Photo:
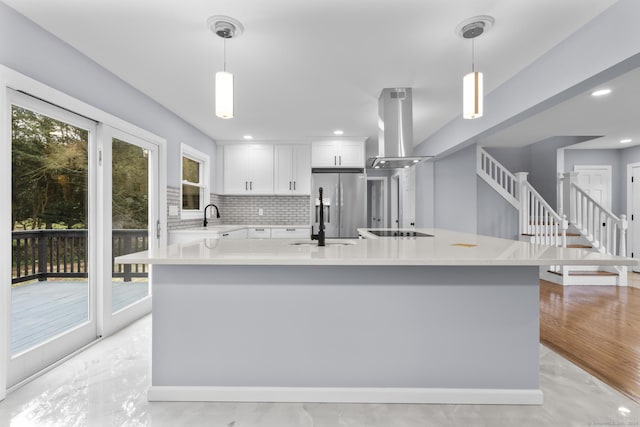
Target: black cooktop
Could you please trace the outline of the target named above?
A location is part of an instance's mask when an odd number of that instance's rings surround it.
[[[367,230],[371,233],[380,237],[433,237],[433,235],[415,231],[413,230],[406,230],[400,229],[398,230]]]

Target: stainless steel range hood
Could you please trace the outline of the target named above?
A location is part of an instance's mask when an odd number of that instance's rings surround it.
[[[391,169],[409,167],[432,156],[412,156],[413,148],[412,92],[412,88],[384,88],[381,93],[379,100],[378,125],[379,131],[377,156],[368,158],[367,167],[378,169]]]

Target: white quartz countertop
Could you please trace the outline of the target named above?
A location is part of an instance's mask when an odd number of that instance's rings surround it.
[[[445,266],[458,265],[462,266],[503,265],[619,265],[638,265],[638,260],[611,256],[584,249],[559,248],[491,237],[463,233],[440,229],[416,228],[421,232],[434,235],[431,237],[393,237],[346,240],[327,240],[327,247],[318,247],[316,242],[288,239],[219,239],[203,238],[188,243],[171,245],[147,251],[117,257],[115,262],[123,264],[141,263],[171,265],[374,265],[440,265]],[[358,230],[366,235],[366,229]]]

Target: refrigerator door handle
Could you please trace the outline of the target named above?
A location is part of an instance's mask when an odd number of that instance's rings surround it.
[[[330,205],[326,205],[324,206],[325,210],[325,223],[330,223],[331,210],[331,206]],[[317,204],[315,207],[315,223],[319,222],[319,207]]]

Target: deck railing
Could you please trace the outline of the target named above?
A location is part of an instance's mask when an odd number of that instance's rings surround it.
[[[88,274],[87,230],[79,229],[46,229],[40,230],[12,231],[12,284],[36,279],[40,281],[45,281],[49,278],[86,278]],[[148,231],[144,229],[134,229],[130,230],[113,230],[112,247],[112,277],[121,277],[126,281],[130,281],[134,277],[147,277],[147,266],[143,264],[137,265],[122,265],[113,263],[113,258],[133,252],[145,250],[148,244]]]

